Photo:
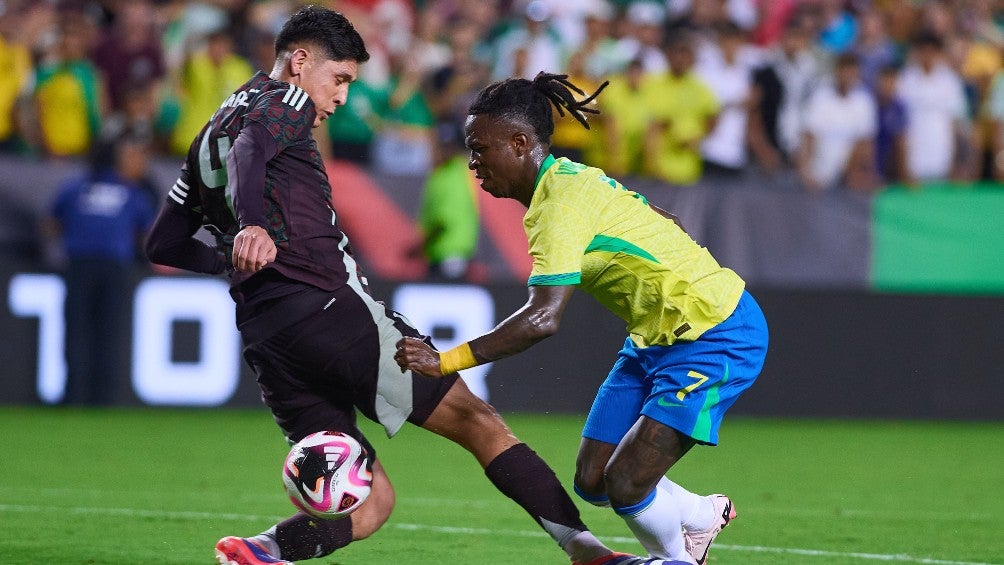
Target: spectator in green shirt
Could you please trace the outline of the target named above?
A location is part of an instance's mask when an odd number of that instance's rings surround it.
[[[459,125],[441,121],[436,127],[437,147],[437,162],[426,180],[418,217],[419,226],[423,236],[423,252],[430,265],[430,276],[434,278],[459,279],[466,276],[471,259],[476,250],[479,226],[479,213],[475,181],[468,167],[468,156],[462,145],[463,141]]]

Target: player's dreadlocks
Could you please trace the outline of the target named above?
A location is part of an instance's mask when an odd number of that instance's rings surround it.
[[[570,82],[567,75],[539,72],[533,80],[512,78],[490,84],[481,91],[468,110],[469,115],[486,114],[490,116],[511,119],[523,119],[531,125],[539,141],[549,144],[554,128],[551,104],[556,108],[560,116],[564,116],[566,111],[588,130],[590,127],[585,114],[599,114],[599,110],[589,106],[608,84],[607,80],[592,94],[581,100],[576,100],[575,95],[585,95],[584,91]]]

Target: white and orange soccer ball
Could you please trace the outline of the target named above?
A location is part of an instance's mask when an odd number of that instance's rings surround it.
[[[324,519],[337,519],[349,515],[363,503],[371,492],[372,476],[369,470],[369,455],[364,447],[354,438],[344,433],[329,431],[315,432],[293,445],[285,461],[283,469],[283,483],[293,504],[310,515]]]

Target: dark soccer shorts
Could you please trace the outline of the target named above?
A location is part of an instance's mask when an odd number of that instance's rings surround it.
[[[405,318],[358,290],[346,286],[333,292],[307,287],[293,295],[274,300],[267,307],[259,308],[239,325],[244,343],[244,358],[256,373],[263,400],[290,441],[295,442],[316,431],[331,430],[347,433],[360,440],[372,453],[372,447],[356,426],[356,409],[384,427],[388,436],[393,436],[407,421],[419,426],[428,418],[458,378],[456,374],[440,378],[430,378],[408,371],[402,372],[393,358],[397,342],[404,336],[423,337]]]

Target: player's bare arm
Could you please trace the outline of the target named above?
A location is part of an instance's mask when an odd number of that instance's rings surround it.
[[[521,352],[558,331],[562,314],[574,291],[575,286],[530,286],[528,302],[489,332],[461,346],[468,346],[475,364],[482,364],[514,355]],[[406,337],[397,344],[395,359],[403,370],[409,369],[431,377],[440,377],[453,371],[442,372],[444,368],[449,369],[450,365],[444,366],[442,358],[453,351],[440,354],[423,341]]]

